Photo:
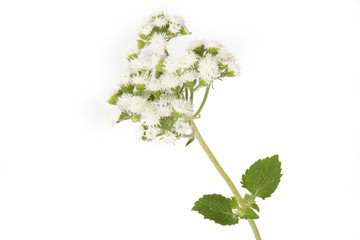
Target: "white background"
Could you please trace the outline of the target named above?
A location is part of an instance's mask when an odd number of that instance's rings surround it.
[[[284,174],[277,191],[266,201],[259,200],[260,218],[256,222],[264,240],[336,239],[359,240],[360,212],[360,31],[360,0],[312,0],[290,1],[286,0],[228,1],[96,1],[64,0],[60,1],[1,1],[0,6],[0,82],[0,240],[41,240],[190,239],[253,239],[251,230],[246,220],[235,226],[225,227],[213,223],[190,210],[197,199],[204,194],[219,193],[229,197],[231,193],[196,141],[185,149],[183,140],[175,146],[158,143],[139,143],[134,135],[135,124],[128,122],[110,128],[105,120],[106,98],[118,79],[119,73],[126,63],[125,53],[135,46],[137,28],[146,16],[158,9],[183,16],[192,35],[174,40],[173,48],[180,52],[191,38],[219,39],[238,58],[242,76],[216,83],[197,125],[204,138],[234,182],[239,187],[242,173],[257,159],[279,154]]]

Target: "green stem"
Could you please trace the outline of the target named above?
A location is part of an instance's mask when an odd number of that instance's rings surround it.
[[[210,85],[208,86],[207,86],[204,97],[201,104],[199,108],[196,112],[191,118],[191,119],[195,119],[200,113],[203,107],[204,106],[207,99],[208,94],[210,89]]]
[[[245,202],[242,198],[235,186],[229,177],[223,169],[203,139],[200,134],[193,120],[190,121],[192,130],[194,133],[196,138],[210,159],[217,170],[226,182],[230,188],[236,199],[239,203],[242,208],[246,208],[246,206]],[[248,221],[251,227],[253,232],[256,239],[257,240],[261,240],[261,238],[255,222],[251,219],[246,220]]]

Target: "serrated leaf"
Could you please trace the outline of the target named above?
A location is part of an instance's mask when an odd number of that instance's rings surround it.
[[[240,216],[241,219],[257,219],[260,217],[250,208],[244,208],[242,213]]]
[[[197,211],[204,216],[205,219],[209,219],[214,221],[219,224],[224,225],[232,225],[237,224],[239,219],[238,215],[233,213],[232,200],[223,196],[219,194],[213,194],[209,195],[205,195],[197,201],[192,209],[193,211]]]
[[[255,197],[259,197],[263,199],[270,197],[277,187],[280,181],[281,175],[282,177],[281,170],[281,164],[278,159],[278,155],[271,156],[273,157],[258,160],[248,169],[246,171],[244,175],[242,175],[242,179],[241,183],[243,187],[249,190],[251,194]]]

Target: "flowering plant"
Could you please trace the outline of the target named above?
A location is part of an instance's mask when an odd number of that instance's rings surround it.
[[[152,15],[141,28],[138,35],[137,48],[130,52],[127,57],[129,62],[128,66],[122,74],[120,82],[108,101],[112,106],[110,119],[113,125],[128,119],[139,124],[139,136],[141,140],[152,141],[156,139],[173,144],[180,138],[187,138],[189,144],[196,138],[232,191],[235,197],[227,198],[218,194],[205,195],[196,202],[192,210],[197,211],[206,218],[223,225],[232,225],[238,223],[238,219],[246,219],[250,223],[256,239],[261,239],[254,221],[258,216],[254,210],[259,211],[259,208],[255,201],[256,196],[265,199],[273,193],[280,181],[281,173],[281,166],[277,155],[260,160],[251,166],[242,177],[242,186],[251,193],[242,198],[235,186],[218,162],[202,138],[194,122],[200,115],[214,81],[229,77],[239,76],[239,69],[235,57],[231,54],[218,41],[195,41],[191,42],[184,56],[179,57],[171,55],[167,49],[167,45],[170,40],[176,37],[190,34],[181,17],[165,15],[162,11]],[[195,112],[194,94],[205,87],[203,100]]]

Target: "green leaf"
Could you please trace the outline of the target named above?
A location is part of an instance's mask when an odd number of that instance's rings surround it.
[[[210,54],[215,55],[219,54],[218,53],[218,50],[220,49],[217,48],[209,48],[208,50]]]
[[[120,116],[119,117],[118,121],[116,122],[118,123],[122,121],[130,119],[132,117],[126,112],[122,112]]]
[[[155,69],[161,71],[164,65],[164,59],[161,59],[157,64],[155,67]]]
[[[206,50],[204,44],[200,45],[202,46],[199,46],[193,50],[194,53],[201,57],[203,57]]]
[[[125,93],[132,93],[134,88],[134,86],[130,84],[125,84],[121,86],[121,90]]]
[[[231,198],[232,204],[232,208],[235,209],[239,209],[240,207],[238,203],[238,202],[235,197],[233,197]]]
[[[254,198],[259,197],[263,199],[270,197],[277,187],[280,181],[281,175],[282,177],[281,170],[281,164],[278,159],[278,155],[271,156],[273,157],[258,160],[248,169],[246,171],[244,175],[242,175],[242,187],[247,188]]]
[[[250,204],[251,207],[259,212],[260,212],[260,210],[258,206],[255,202],[254,202]]]
[[[242,208],[244,209],[240,209],[243,211],[241,215],[240,216],[241,219],[257,219],[260,217],[250,208]]]
[[[117,101],[119,97],[120,96],[124,93],[123,92],[120,88],[118,91],[109,98],[108,103],[115,105],[116,105]]]
[[[137,40],[137,45],[138,49],[141,49],[145,47],[146,43],[145,42],[141,40]]]
[[[194,135],[192,136],[191,136],[185,146],[187,146],[194,141],[195,137]]]
[[[233,225],[238,223],[239,218],[237,214],[233,213],[232,201],[231,198],[227,198],[221,195],[217,194],[210,195],[205,195],[197,201],[192,209],[193,211],[197,211],[204,216],[205,219],[209,219],[214,221],[219,224],[224,225]]]
[[[133,54],[128,55],[127,59],[129,60],[127,61],[130,61],[138,57],[138,54],[135,53]]]
[[[180,30],[180,34],[183,35],[187,35],[191,33],[185,28],[187,27],[182,27]]]

